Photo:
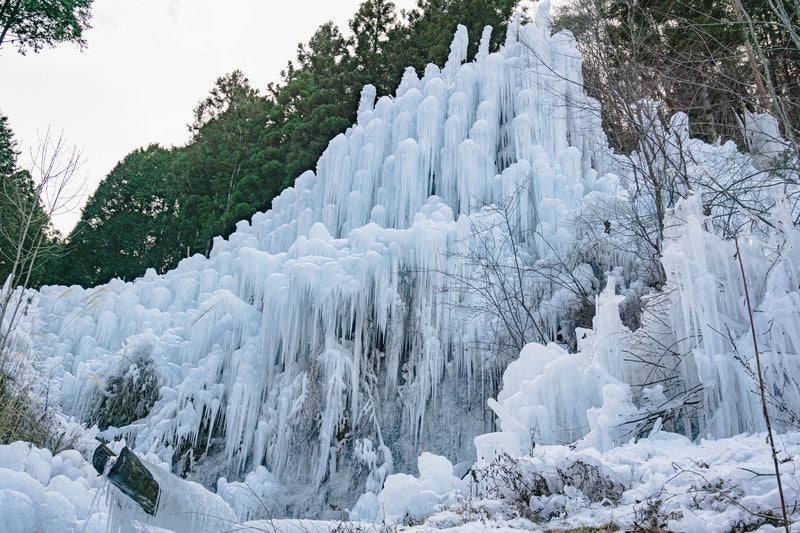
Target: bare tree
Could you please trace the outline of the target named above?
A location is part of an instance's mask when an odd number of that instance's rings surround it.
[[[800,55],[800,35],[797,30],[800,19],[800,11],[791,14],[784,0],[769,0],[768,21],[771,30],[767,36],[764,30],[760,31],[757,25],[764,25],[764,20],[755,20],[753,15],[740,0],[733,0],[732,4],[739,20],[744,26],[746,35],[745,48],[748,63],[751,67],[759,98],[758,103],[759,107],[773,115],[783,127],[781,133],[789,142],[792,150],[797,156],[800,122],[796,115],[800,109],[800,83],[796,78],[799,73],[796,64],[789,66],[785,62],[795,63]],[[786,80],[788,76],[795,77],[793,81]],[[790,72],[781,72],[782,68]]]
[[[489,322],[494,330],[493,347],[514,356],[529,342],[545,343],[557,341],[576,349],[575,327],[590,327],[594,311],[594,297],[600,285],[593,268],[586,263],[590,260],[577,250],[572,250],[566,255],[533,225],[520,216],[521,203],[533,201],[524,185],[498,203],[493,204],[470,216],[470,233],[465,237],[459,252],[452,257],[453,262],[462,264],[464,268],[449,268],[443,273],[454,287],[471,296],[465,304],[476,319]]]
[[[0,441],[13,440],[21,436],[44,442],[49,435],[47,429],[38,423],[42,413],[36,414],[27,399],[27,382],[25,375],[29,359],[29,348],[24,335],[20,335],[17,329],[34,296],[28,287],[37,274],[39,267],[56,253],[59,241],[50,221],[54,215],[74,207],[84,187],[77,173],[80,162],[80,152],[67,146],[63,136],[53,137],[48,130],[31,156],[30,170],[4,177],[0,199],[7,207],[6,214],[0,222],[0,231],[5,243],[2,253],[11,268],[0,290],[0,398]]]
[[[731,238],[747,224],[770,227],[769,214],[778,192],[788,197],[791,210],[800,221],[800,201],[797,188],[799,165],[797,145],[800,108],[799,36],[796,28],[800,13],[794,13],[786,0],[769,0],[756,15],[745,10],[758,5],[740,0],[701,10],[690,0],[642,5],[636,2],[609,2],[605,0],[577,0],[566,5],[555,19],[555,26],[573,30],[583,57],[584,89],[602,103],[601,120],[624,171],[622,176],[630,201],[608,207],[605,217],[625,238],[619,240],[626,251],[644,259],[649,284],[659,289],[666,280],[660,262],[666,215],[681,198],[700,192],[706,212],[720,233]],[[688,146],[690,135],[720,144],[730,139],[751,152],[752,161],[732,153],[728,161],[709,165],[693,160],[693,152]]]

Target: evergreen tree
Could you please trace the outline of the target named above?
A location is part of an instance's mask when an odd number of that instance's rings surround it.
[[[43,262],[38,260],[39,251],[53,244],[55,235],[51,228],[49,219],[41,203],[39,192],[30,174],[26,171],[17,169],[17,154],[16,144],[6,116],[0,115],[0,285],[12,274],[14,284],[35,286],[41,283]]]
[[[401,72],[393,72],[388,60],[391,43],[390,36],[397,31],[399,26],[395,4],[388,0],[366,0],[360,5],[358,10],[349,22],[349,27],[353,35],[351,47],[353,51],[353,69],[356,74],[356,80],[361,86],[370,83],[376,87],[378,94],[390,94],[396,86],[396,80]]]
[[[190,252],[208,252],[213,236],[227,235],[233,230],[235,222],[253,214],[263,202],[263,196],[275,194],[279,188],[269,185],[269,176],[264,173],[265,153],[260,141],[265,127],[267,103],[250,84],[240,70],[218,78],[207,98],[198,105],[194,112],[195,119],[190,128],[193,134],[192,140],[181,156],[182,161],[178,170],[180,193],[182,246]]]
[[[449,55],[449,48],[454,34],[459,24],[465,25],[469,33],[470,43],[467,57],[472,58],[477,51],[484,27],[488,25],[493,27],[491,46],[493,50],[504,40],[508,24],[515,10],[521,9],[519,0],[417,0],[417,7],[403,14],[407,23],[391,34],[392,63],[399,83],[403,68],[413,66],[420,74],[428,63],[443,65]]]
[[[16,165],[16,160],[18,153],[16,147],[16,143],[13,138],[13,134],[8,124],[8,118],[0,113],[0,176],[8,176],[14,172]]]
[[[69,236],[67,253],[59,262],[58,274],[50,273],[61,278],[54,281],[90,286],[106,282],[115,276],[129,281],[143,274],[149,266],[161,273],[175,266],[180,257],[178,237],[178,203],[171,165],[174,159],[173,152],[153,144],[147,148],[134,151],[118,164],[100,184],[83,209],[81,219]]]
[[[305,170],[314,170],[317,160],[333,137],[345,131],[354,121],[358,102],[360,88],[351,68],[351,58],[347,41],[332,22],[328,22],[319,27],[307,44],[298,46],[297,64],[290,64],[284,74],[285,85],[276,93],[276,105],[272,112],[273,123],[280,127],[285,163],[286,187]]]

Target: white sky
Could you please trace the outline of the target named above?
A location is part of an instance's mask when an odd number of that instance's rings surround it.
[[[133,149],[157,142],[165,146],[184,144],[188,139],[187,125],[192,119],[192,109],[211,89],[216,78],[237,68],[243,71],[253,86],[263,90],[270,81],[279,81],[279,73],[295,55],[297,43],[307,41],[319,25],[331,19],[344,31],[361,0],[225,0],[94,0],[91,29],[86,35],[89,47],[82,52],[68,44],[22,56],[9,44],[0,48],[0,112],[6,115],[23,152],[20,164],[27,166],[25,154],[38,145],[38,140],[49,128],[82,151],[84,163],[79,173],[87,178],[87,194],[92,192],[114,165]],[[80,217],[79,209],[56,216],[56,226],[66,234]],[[398,10],[412,8],[415,0],[394,0]]]

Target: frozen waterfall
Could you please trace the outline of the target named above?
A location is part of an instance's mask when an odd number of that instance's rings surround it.
[[[421,450],[446,455],[455,465],[474,459],[473,437],[495,429],[495,413],[485,406],[490,397],[506,431],[536,429],[544,440],[575,440],[591,433],[600,446],[612,445],[614,404],[638,414],[642,395],[625,384],[640,370],[626,363],[616,339],[626,335],[617,313],[614,281],[602,295],[594,332],[578,329],[578,356],[555,345],[525,348],[515,365],[526,370],[502,377],[509,363],[520,355],[520,339],[547,341],[574,336],[576,309],[593,303],[604,282],[604,271],[619,267],[622,278],[638,258],[618,251],[593,212],[606,199],[620,197],[623,168],[607,147],[597,102],[583,93],[580,56],[570,32],[551,35],[546,1],[531,24],[512,24],[504,48],[490,54],[488,29],[474,60],[467,63],[467,30],[458,28],[446,66],[429,65],[421,77],[409,68],[395,96],[377,97],[373,86],[363,88],[357,123],[332,140],[313,171],[304,173],[273,202],[272,209],[241,222],[227,241],[217,237],[209,257],[192,256],[161,277],[151,271],[130,284],[115,280],[98,288],[46,287],[38,292],[17,334],[32,346],[49,398],[57,398],[65,412],[90,420],[119,376],[135,385],[150,376],[158,386],[144,417],[103,431],[105,438],[124,438],[135,451],[154,454],[199,481],[232,490],[226,479],[262,479],[264,487],[283,483],[290,489],[275,497],[276,513],[302,513],[335,501],[350,506],[365,487],[376,494],[388,473],[413,470]],[[747,386],[721,374],[713,360],[730,351],[712,331],[715,312],[741,320],[738,292],[698,297],[717,283],[735,284],[732,267],[720,274],[715,265],[729,252],[696,218],[675,234],[664,265],[682,299],[670,316],[683,352],[694,354],[679,371],[705,387],[712,410],[693,429],[724,434],[757,428],[753,412],[730,413],[732,404],[748,394]],[[797,312],[772,328],[774,359],[793,353],[776,372],[795,372]],[[769,282],[783,285],[797,310],[797,272],[789,264]],[[503,310],[529,297],[528,316],[518,325],[505,324]],[[510,301],[498,299],[497,290],[508,289],[496,272],[519,273]],[[766,273],[766,265],[753,260],[753,274]],[[520,258],[536,269],[513,271]]]

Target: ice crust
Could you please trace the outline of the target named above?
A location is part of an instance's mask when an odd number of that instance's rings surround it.
[[[228,240],[216,238],[209,257],[192,256],[161,277],[151,270],[130,284],[117,279],[98,287],[45,287],[29,294],[31,305],[15,331],[17,346],[32,353],[42,376],[41,389],[70,415],[90,418],[114,373],[133,356],[151,359],[159,380],[158,400],[144,419],[103,432],[105,439],[124,438],[134,450],[191,471],[197,480],[216,487],[242,521],[256,513],[244,492],[275,500],[278,513],[318,512],[330,501],[354,503],[356,517],[372,518],[380,508],[383,481],[398,494],[420,479],[387,477],[394,471],[412,473],[422,450],[442,455],[454,463],[473,460],[476,448],[486,458],[501,449],[519,457],[536,444],[573,443],[606,452],[631,438],[630,420],[674,407],[685,435],[723,437],[764,428],[745,365],[752,363],[741,283],[732,242],[717,236],[699,195],[691,196],[669,215],[663,257],[669,296],[648,306],[640,329],[632,333],[620,321],[619,304],[642,260],[617,229],[613,206],[629,201],[623,186],[632,161],[612,154],[602,131],[598,104],[582,91],[581,58],[569,31],[550,36],[548,4],[542,3],[532,24],[512,23],[502,50],[489,54],[487,31],[474,61],[466,63],[467,31],[460,26],[444,69],[429,64],[421,78],[409,68],[394,97],[378,97],[373,86],[363,88],[356,124],[332,140],[313,171],[305,172],[273,202],[272,209],[241,222]],[[530,265],[547,265],[585,250],[586,258],[569,271],[570,281],[590,293],[598,292],[593,328],[576,330],[577,354],[555,344],[530,344],[513,354],[483,295],[464,285],[480,275],[475,258],[490,255],[503,266],[514,264],[506,243],[488,251],[486,242],[507,243],[510,235]],[[800,329],[800,240],[787,209],[777,202],[775,232],[740,241],[753,295],[767,372],[786,400],[800,406],[797,334]],[[688,138],[684,115],[662,126],[651,103],[641,102],[642,119],[668,143],[662,156],[688,159],[690,178],[701,184],[708,174],[737,184],[754,170],[732,144],[713,146]],[[537,317],[549,335],[575,328],[569,320],[580,301],[560,283],[545,284],[534,268],[525,273],[524,287],[544,291]],[[659,354],[625,357],[654,338],[681,356],[668,377],[672,389],[636,387]],[[681,393],[696,390],[702,407],[690,413],[668,404]],[[433,509],[447,487],[433,487],[416,509]],[[10,507],[22,509],[30,502],[16,493],[3,496]],[[46,479],[45,466],[24,475]],[[442,466],[428,458],[418,468]]]

